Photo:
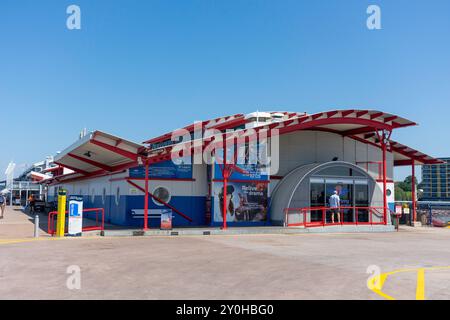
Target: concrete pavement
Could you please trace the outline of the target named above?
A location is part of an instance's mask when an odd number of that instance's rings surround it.
[[[450,299],[450,268],[432,269],[433,267],[450,267],[450,230],[431,228],[403,228],[400,232],[391,233],[262,235],[198,236],[106,237],[68,238],[60,240],[47,238],[36,240],[28,238],[14,240],[4,238],[0,240],[0,299],[383,299],[387,298],[406,299],[416,299],[422,290],[424,299]],[[367,283],[370,276],[367,271],[377,271],[387,275],[381,290],[368,289]],[[81,290],[70,290],[66,284],[73,274],[66,273],[74,266],[80,269]],[[421,273],[424,277],[423,282],[419,287]],[[0,225],[0,232],[6,225]]]
[[[4,215],[4,219],[0,219],[0,239],[28,238],[32,238],[34,235],[34,215],[27,215],[22,212],[22,207],[11,207],[7,206]],[[47,225],[47,215],[39,214],[40,218],[40,224],[41,226],[40,235],[46,237],[46,232],[44,231]]]

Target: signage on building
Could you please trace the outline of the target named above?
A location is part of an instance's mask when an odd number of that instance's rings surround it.
[[[176,164],[171,160],[153,164],[149,166],[149,177],[152,178],[175,179],[192,179],[192,166],[190,158],[186,159],[180,159],[181,162]],[[141,179],[145,178],[145,166],[137,166],[139,167],[129,168],[129,174],[130,178],[134,178]]]
[[[243,180],[260,181],[269,180],[268,159],[267,152],[265,144],[255,146],[251,147],[247,145],[245,146],[240,146],[237,151],[230,152],[230,149],[227,153],[227,164],[233,166],[232,173],[229,179],[232,180]],[[223,149],[217,150],[216,162],[214,168],[214,179],[219,180],[223,180],[223,175],[221,170],[223,159]],[[237,152],[236,157],[235,156],[234,152]]]
[[[68,234],[74,236],[78,236],[82,234],[83,214],[83,197],[79,196],[69,196],[69,213],[68,230]]]
[[[163,230],[171,230],[172,228],[172,221],[173,217],[172,210],[170,209],[162,209],[161,212],[161,224],[160,228]]]

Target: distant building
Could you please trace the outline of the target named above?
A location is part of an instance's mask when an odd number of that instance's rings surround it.
[[[57,172],[60,167],[54,164],[52,156],[49,156],[44,160],[33,164],[27,167],[17,176],[15,176],[13,171],[12,175],[13,179],[9,181],[0,181],[0,191],[8,195],[8,203],[15,205],[26,205],[29,195],[33,194],[39,197],[43,195],[43,186],[37,182],[39,182],[53,177],[54,173]],[[60,174],[62,174],[62,168]]]
[[[442,164],[431,164],[423,165],[422,170],[422,187],[424,192],[422,200],[427,201],[450,201],[450,158],[440,158],[446,163]]]

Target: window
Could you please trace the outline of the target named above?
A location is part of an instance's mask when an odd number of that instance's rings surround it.
[[[167,203],[170,201],[171,197],[170,191],[165,187],[159,186],[161,187],[158,187],[154,190],[153,195],[157,198]],[[157,201],[153,198],[154,203],[158,205],[158,206],[162,206],[163,204]]]
[[[326,168],[322,170],[315,174],[315,175],[322,176],[341,176],[339,177],[356,176],[363,177],[364,175],[357,171],[351,168],[343,166],[335,166],[327,168]]]
[[[116,192],[115,200],[116,206],[119,206],[120,202],[120,187],[117,187]]]
[[[106,199],[106,188],[103,188],[102,197],[102,201],[103,205],[105,205]]]

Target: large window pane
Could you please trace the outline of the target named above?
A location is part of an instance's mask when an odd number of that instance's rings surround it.
[[[361,184],[357,183],[356,185],[355,183],[355,206],[358,207],[369,207],[369,198],[368,185],[366,184]],[[358,222],[369,222],[369,213],[367,209],[358,209]]]

